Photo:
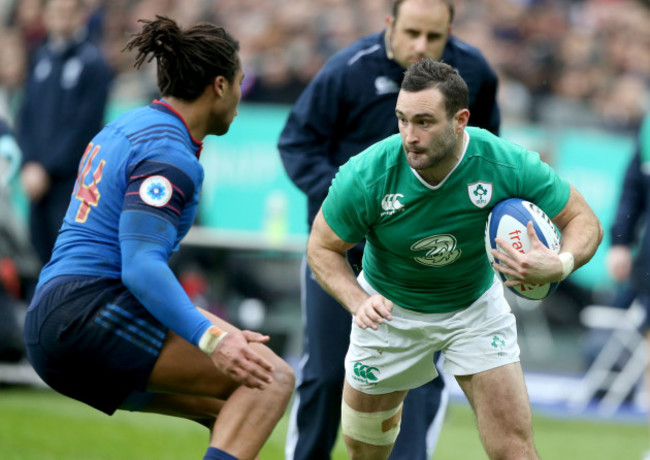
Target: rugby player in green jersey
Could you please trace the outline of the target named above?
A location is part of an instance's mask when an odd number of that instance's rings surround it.
[[[495,269],[512,277],[508,284],[558,282],[592,258],[602,238],[602,225],[579,192],[541,161],[539,155],[478,128],[466,127],[469,117],[467,87],[456,71],[449,65],[425,58],[407,69],[395,109],[400,132],[372,146],[342,165],[314,222],[307,247],[308,262],[319,283],[353,315],[351,342],[346,359],[346,376],[342,405],[342,429],[351,459],[387,459],[400,428],[401,406],[407,392],[438,376],[431,356],[439,349],[445,354],[444,372],[454,375],[475,411],[480,437],[490,458],[538,459],[533,439],[530,407],[520,362],[515,319],[485,254],[484,231],[487,216],[496,203],[515,196],[536,203],[552,220],[562,234],[559,256],[541,243],[528,223],[531,250],[523,255],[497,238],[505,253],[492,253],[507,266],[496,265]],[[364,237],[367,241],[363,258],[363,272],[356,278],[344,254]]]

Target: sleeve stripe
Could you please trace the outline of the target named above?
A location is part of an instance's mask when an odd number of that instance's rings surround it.
[[[163,132],[175,132],[179,134],[185,134],[177,125],[171,124],[161,124],[154,126],[149,126],[141,130],[132,133],[127,136],[127,139],[132,142],[144,136],[151,134]]]
[[[181,143],[185,149],[189,149],[188,143],[183,139],[175,136],[167,135],[162,135],[158,136],[155,136],[143,138],[133,142],[132,143],[133,146],[147,142],[156,140],[167,139]]]
[[[187,173],[179,166],[169,162],[145,160],[133,164],[127,175],[129,177],[123,200],[123,211],[135,210],[148,212],[158,216],[167,221],[176,227],[185,214],[185,210],[190,206],[195,206],[195,194],[197,190],[197,186]],[[176,151],[176,146],[172,144],[170,148],[172,152]],[[160,178],[160,184],[156,183]],[[161,187],[154,189],[150,187]],[[193,208],[189,211],[194,212]]]
[[[173,189],[182,195],[183,198],[185,198],[185,195],[183,191],[178,187],[174,184],[173,183],[171,184]]]
[[[180,216],[181,214],[180,210],[168,204],[163,207],[168,208],[170,209]]]

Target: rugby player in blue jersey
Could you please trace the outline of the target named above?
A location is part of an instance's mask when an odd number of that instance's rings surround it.
[[[204,173],[199,158],[203,139],[207,134],[224,135],[237,113],[242,75],[237,42],[222,28],[205,23],[181,30],[173,20],[158,16],[154,21],[143,21],[143,28],[125,47],[137,51],[136,68],[147,59],[156,59],[161,100],[123,115],[96,135],[84,153],[70,203],[51,258],[40,274],[37,290],[27,313],[25,335],[29,360],[44,381],[57,391],[109,414],[121,409],[179,416],[199,422],[212,431],[205,459],[254,459],[285,410],[292,393],[294,378],[291,368],[263,344],[269,338],[256,332],[242,331],[192,304],[167,264],[168,260],[194,221]]]

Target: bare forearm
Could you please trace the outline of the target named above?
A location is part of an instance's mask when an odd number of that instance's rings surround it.
[[[569,202],[565,208],[553,221],[558,227],[562,235],[561,242],[561,252],[569,252],[573,255],[574,261],[574,270],[587,263],[595,253],[603,237],[603,230],[599,220],[582,196],[576,189],[572,187]]]
[[[320,285],[345,308],[354,315],[357,307],[363,303],[363,301],[369,297],[357,282],[356,277],[344,254],[337,253],[328,249],[314,247],[313,245],[309,245],[307,252],[307,260],[310,266],[312,272]]]
[[[561,252],[570,252],[574,258],[574,270],[587,263],[594,255],[603,237],[603,230],[599,220],[593,215],[585,214],[576,217],[570,221],[562,231],[561,246]]]

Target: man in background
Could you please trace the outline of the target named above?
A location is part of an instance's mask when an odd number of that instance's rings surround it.
[[[470,124],[499,133],[500,115],[496,100],[497,77],[479,50],[451,36],[454,8],[452,0],[395,0],[384,31],[363,37],[331,58],[300,96],[290,114],[279,141],[279,151],[288,176],[308,197],[308,222],[310,226],[340,165],[372,144],[398,131],[394,110],[405,68],[425,57],[441,60],[456,68],[469,87]],[[338,433],[341,399],[344,377],[344,358],[348,348],[351,323],[349,314],[317,284],[307,264],[303,264],[303,298],[304,347],[299,384],[291,415],[286,451],[286,459],[305,460],[328,459]],[[443,379],[439,378],[409,393],[404,404],[403,427],[390,459],[421,460],[432,456],[445,413],[447,398]],[[349,262],[357,274],[361,269],[362,243],[348,251]]]
[[[16,136],[23,153],[23,163],[21,173],[21,182],[30,202],[30,235],[32,243],[42,262],[48,261],[69,202],[77,172],[77,168],[86,146],[96,132],[103,127],[104,115],[112,74],[102,55],[101,50],[89,40],[85,24],[88,12],[84,0],[48,0],[45,5],[44,18],[48,33],[47,41],[35,51],[30,61],[23,102],[16,121]]]
[[[607,254],[607,264],[609,272],[613,279],[621,283],[627,283],[627,292],[629,300],[636,300],[644,309],[646,313],[641,329],[650,345],[650,234],[648,227],[650,220],[650,112],[645,117],[638,135],[635,151],[627,168],[615,220],[611,230],[611,246]],[[646,392],[650,387],[650,367],[647,367],[645,380]],[[642,460],[650,460],[650,449],[645,454]]]

